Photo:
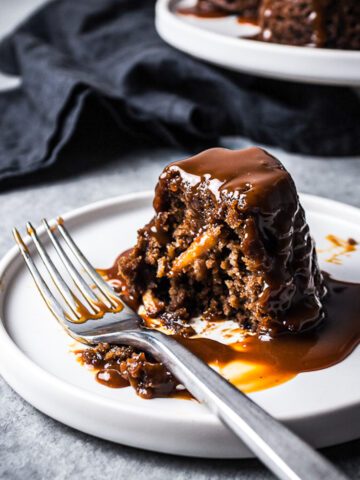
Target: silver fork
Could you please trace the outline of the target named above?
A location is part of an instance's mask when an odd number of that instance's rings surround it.
[[[45,302],[57,320],[74,339],[88,345],[103,343],[130,345],[148,352],[156,359],[164,364],[174,375],[199,401],[205,405],[250,448],[253,452],[278,478],[286,480],[338,480],[347,478],[327,460],[283,425],[272,417],[245,395],[169,335],[142,326],[141,317],[123,303],[113,289],[92,266],[74,242],[67,230],[62,219],[58,219],[56,226],[51,228],[44,218],[43,224],[60,259],[81,294],[82,300],[71,290],[54,264],[31,224],[27,223],[27,232],[31,237],[42,260],[56,287],[68,306],[71,314],[67,313],[53,294],[32,259],[28,249],[17,230],[13,231],[16,242],[30,272]],[[90,287],[73,263],[55,235],[56,228],[74,256],[94,283],[96,290]]]

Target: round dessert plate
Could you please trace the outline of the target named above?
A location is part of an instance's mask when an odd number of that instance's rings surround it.
[[[235,15],[219,18],[202,18],[177,13],[177,8],[194,5],[194,0],[157,0],[155,24],[159,35],[168,43],[174,47],[198,58],[228,69],[267,77],[294,81],[324,84],[360,86],[360,51],[351,51],[291,46],[267,43],[243,38],[257,33],[258,28],[250,24],[239,23]]]
[[[52,317],[36,288],[15,246],[0,262],[0,372],[11,387],[36,408],[48,415],[70,426],[90,434],[127,445],[174,454],[218,458],[238,458],[252,456],[245,446],[202,405],[194,401],[175,399],[142,400],[131,388],[111,389],[96,382],[93,373],[76,361],[73,342]],[[350,440],[360,436],[360,346],[340,364],[324,370],[302,374],[279,386],[251,394],[252,399],[316,447],[326,446]],[[145,224],[152,216],[152,192],[114,198],[84,207],[62,216],[77,243],[95,266],[104,268],[111,266],[117,255],[135,243],[137,229]],[[302,195],[301,199],[306,211],[311,230],[320,248],[327,248],[326,235],[333,234],[343,238],[360,239],[360,209],[312,196]],[[360,281],[360,250],[342,258],[342,265],[337,265],[325,262],[328,253],[321,254],[322,268],[341,280]],[[45,244],[51,249],[45,233],[40,227],[39,233]]]

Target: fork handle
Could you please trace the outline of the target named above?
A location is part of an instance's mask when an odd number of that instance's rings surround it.
[[[156,330],[141,329],[106,335],[107,339],[103,338],[99,341],[118,344],[128,344],[146,351],[159,361],[163,363],[186,388],[190,392],[202,403],[206,405],[224,424],[234,432],[277,477],[284,480],[339,480],[348,478],[339,471],[326,459],[282,424],[276,420],[244,394],[173,338]]]

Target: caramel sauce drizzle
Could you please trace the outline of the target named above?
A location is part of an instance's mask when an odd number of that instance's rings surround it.
[[[329,247],[322,249],[317,250],[318,253],[333,252],[331,256],[324,261],[337,265],[341,265],[341,258],[338,257],[346,256],[348,257],[350,253],[356,251],[357,249],[358,242],[352,238],[349,238],[346,240],[331,234],[330,234],[325,237],[330,243]]]
[[[110,306],[106,305],[103,301],[99,301],[95,304],[91,304],[99,309],[97,312],[93,314],[86,308],[86,306],[79,302],[74,299],[77,305],[77,311],[80,316],[81,317],[76,319],[68,317],[69,320],[74,323],[83,323],[89,320],[99,319],[103,317],[107,313],[116,313],[121,311],[125,307],[119,298],[113,297],[113,300],[117,303],[116,307],[112,305]]]

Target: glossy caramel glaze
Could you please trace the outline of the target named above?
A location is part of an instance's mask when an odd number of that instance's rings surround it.
[[[279,161],[260,148],[251,148],[239,151],[214,148],[188,159],[170,164],[160,176],[154,199],[154,207],[158,217],[169,208],[169,194],[173,178],[180,177],[185,196],[186,205],[190,207],[199,220],[199,225],[207,226],[224,220],[235,230],[244,218],[242,230],[240,236],[241,242],[240,249],[248,260],[246,267],[252,274],[262,276],[262,290],[257,299],[263,313],[272,319],[264,328],[271,333],[284,330],[299,331],[313,326],[323,318],[321,299],[325,292],[317,261],[315,249],[292,178]],[[210,192],[213,201],[208,201]]]

